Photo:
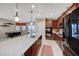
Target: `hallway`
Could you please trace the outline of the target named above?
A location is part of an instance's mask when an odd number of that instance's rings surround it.
[[[42,54],[43,47],[44,45],[51,46],[52,50],[53,57],[54,56],[63,56],[62,50],[61,49],[58,45],[55,40],[45,40],[42,45],[39,51],[38,56],[41,56]],[[45,53],[44,57],[46,55]],[[49,54],[50,54],[50,53],[49,52]]]

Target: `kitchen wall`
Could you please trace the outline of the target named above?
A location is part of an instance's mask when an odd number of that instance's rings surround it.
[[[42,38],[44,42],[45,39],[45,19],[36,19],[36,33],[38,34],[42,34]]]
[[[11,27],[4,27],[0,26],[0,37],[6,37],[6,33],[5,35],[6,32],[11,32],[16,30],[15,23],[14,21],[4,19],[0,19],[0,25],[4,25],[4,23],[11,23],[15,25],[8,25]]]

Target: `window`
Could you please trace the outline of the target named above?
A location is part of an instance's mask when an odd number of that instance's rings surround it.
[[[26,30],[26,26],[22,26],[22,29],[25,30]]]
[[[76,39],[77,35],[77,24],[72,24],[72,37],[75,37]]]
[[[20,26],[16,26],[16,31],[20,31]]]

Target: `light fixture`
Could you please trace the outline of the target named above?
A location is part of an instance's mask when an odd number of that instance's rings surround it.
[[[30,35],[29,33],[30,37],[30,38],[34,38],[35,36],[33,27],[35,26],[33,24],[35,23],[31,20],[33,20],[32,16],[33,18],[32,14],[33,16],[33,8],[36,6],[32,5],[31,8],[32,8],[30,12],[31,14],[31,19],[30,26],[28,27],[32,28],[30,30]]]
[[[33,19],[32,16],[33,12],[33,8],[35,8],[35,6],[33,5],[30,7],[32,8],[31,13],[31,26],[33,24],[32,19]]]
[[[18,10],[18,4],[16,2],[16,6],[15,13],[16,11],[15,17],[15,21],[18,22],[19,21]]]
[[[51,16],[53,16],[53,13],[50,13]]]
[[[31,25],[33,25],[33,22],[31,22]]]
[[[35,8],[34,4],[33,6],[32,4],[32,8]]]
[[[19,21],[19,17],[17,16],[15,16],[15,21],[18,22]]]

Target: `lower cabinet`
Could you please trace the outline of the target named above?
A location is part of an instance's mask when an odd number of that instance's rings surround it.
[[[66,56],[78,56],[71,48],[64,45],[63,47],[64,47],[63,51],[63,55]]]
[[[52,37],[54,40],[63,40],[63,37],[61,37],[58,35],[54,33],[53,32]]]
[[[37,55],[39,50],[42,43],[42,36],[41,36],[36,40],[38,41],[35,41],[33,45],[24,53],[24,56],[36,56]]]
[[[59,36],[60,35],[58,35],[54,33],[53,32],[53,37],[52,37],[57,43],[62,50],[63,48],[63,42],[64,38]]]
[[[37,54],[37,50],[38,50],[37,46],[37,42],[35,43],[34,43],[31,49],[31,54],[32,56],[36,56]]]
[[[31,56],[31,53],[32,55],[31,46],[24,54],[24,56]]]

